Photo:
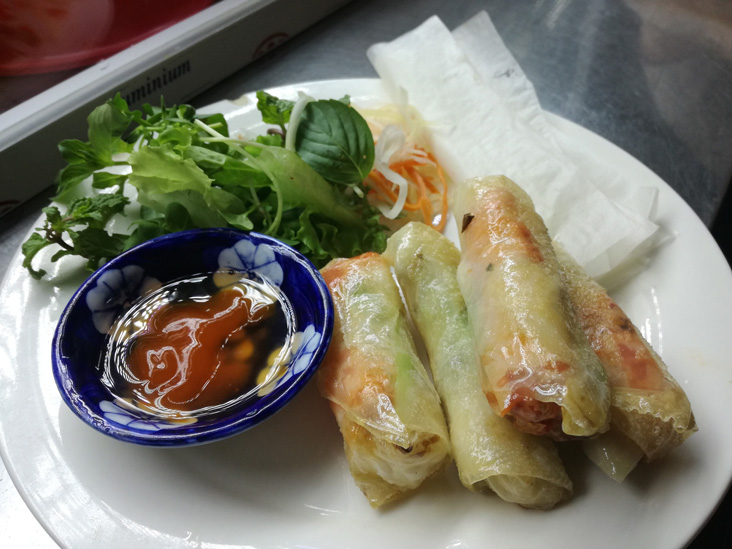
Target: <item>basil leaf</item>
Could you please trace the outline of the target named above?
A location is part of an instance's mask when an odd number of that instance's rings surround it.
[[[308,103],[304,110],[298,126],[295,148],[301,158],[325,179],[333,183],[348,185],[360,184],[372,169],[374,161],[374,146],[373,137],[365,120],[356,110],[337,100],[322,100]]]

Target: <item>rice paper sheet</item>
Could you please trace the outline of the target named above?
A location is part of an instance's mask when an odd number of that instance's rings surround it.
[[[607,430],[609,419],[609,389],[603,366],[589,345],[569,302],[549,236],[529,197],[521,188],[505,176],[470,179],[462,183],[455,192],[454,213],[460,221],[461,260],[457,272],[458,283],[466,304],[483,372],[484,391],[496,412],[511,419],[519,430],[561,439],[570,436],[592,436]]]
[[[468,319],[467,309],[455,277],[461,253],[450,240],[425,224],[411,222],[390,237],[384,256],[393,266],[411,315],[427,348],[433,378],[447,416],[454,457],[461,482],[471,490],[493,489],[502,499],[527,507],[547,509],[569,496],[573,487],[551,440],[520,432],[506,419],[498,416],[492,409],[482,391],[480,365]]]
[[[335,324],[332,342],[318,373],[318,384],[321,394],[329,400],[344,439],[346,455],[353,478],[372,506],[378,507],[416,488],[450,460],[450,446],[447,428],[437,393],[416,351],[398,288],[384,259],[376,253],[369,253],[350,259],[335,259],[321,270],[334,300]]]
[[[431,148],[454,182],[489,175],[505,175],[520,184],[529,194],[552,235],[594,277],[605,276],[657,245],[662,233],[652,219],[656,195],[653,189],[638,190],[635,182],[622,180],[609,166],[587,159],[578,167],[577,156],[568,154],[568,145],[549,123],[539,103],[532,85],[497,33],[487,13],[482,12],[451,33],[435,15],[418,27],[388,43],[375,44],[368,49],[368,57],[395,102],[404,104],[405,96],[427,121]]]

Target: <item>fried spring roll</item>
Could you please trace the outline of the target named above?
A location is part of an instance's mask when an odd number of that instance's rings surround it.
[[[467,180],[456,187],[454,213],[460,224],[461,259],[458,269],[458,282],[466,304],[484,374],[484,392],[497,412],[513,421],[516,427],[527,432],[561,439],[570,436],[591,436],[606,430],[609,422],[609,389],[603,367],[588,343],[569,302],[547,230],[528,195],[507,177],[496,176]]]
[[[468,320],[467,309],[457,284],[456,272],[461,254],[451,241],[426,224],[411,222],[389,238],[384,256],[393,266],[413,320],[421,335],[428,352],[433,379],[447,416],[454,457],[462,484],[471,490],[480,491],[490,488],[504,500],[533,508],[548,509],[571,494],[572,485],[553,444],[549,439],[520,432],[506,419],[498,416],[491,408],[482,390],[479,361]]]
[[[642,456],[648,462],[662,457],[689,437],[697,428],[688,398],[677,382],[669,373],[667,367],[623,311],[608,295],[604,288],[593,280],[573,259],[567,252],[557,246],[556,250],[563,276],[566,282],[570,298],[583,330],[606,371],[612,391],[611,404],[611,430],[604,435],[585,444],[585,451],[600,468],[618,481],[622,480]]]
[[[335,325],[332,341],[317,377],[321,394],[329,400],[344,439],[346,455],[353,478],[374,508],[383,505],[416,488],[450,460],[449,436],[438,396],[416,352],[399,292],[388,265],[379,254],[369,253],[351,259],[335,259],[321,270],[334,300]]]

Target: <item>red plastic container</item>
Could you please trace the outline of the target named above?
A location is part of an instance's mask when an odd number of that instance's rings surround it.
[[[0,75],[17,75],[49,72],[87,66],[111,55],[175,23],[200,11],[211,4],[211,0],[0,0]]]

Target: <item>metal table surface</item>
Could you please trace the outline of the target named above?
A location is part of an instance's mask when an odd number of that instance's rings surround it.
[[[732,174],[732,4],[718,0],[597,0],[593,2],[530,0],[510,3],[504,0],[467,0],[448,2],[441,0],[356,0],[191,101],[197,107],[225,98],[232,99],[252,90],[305,81],[376,76],[364,53],[370,44],[395,38],[436,13],[452,29],[483,9],[487,10],[505,42],[535,86],[543,108],[598,133],[639,159],[676,190],[709,228],[713,226],[723,248],[730,245],[724,238],[730,233],[724,196]],[[0,545],[6,547],[52,547],[56,546],[22,502],[4,467],[0,462]],[[50,190],[0,220],[0,276],[49,198]],[[732,534],[728,519],[732,510],[730,494],[691,547],[732,546]]]

